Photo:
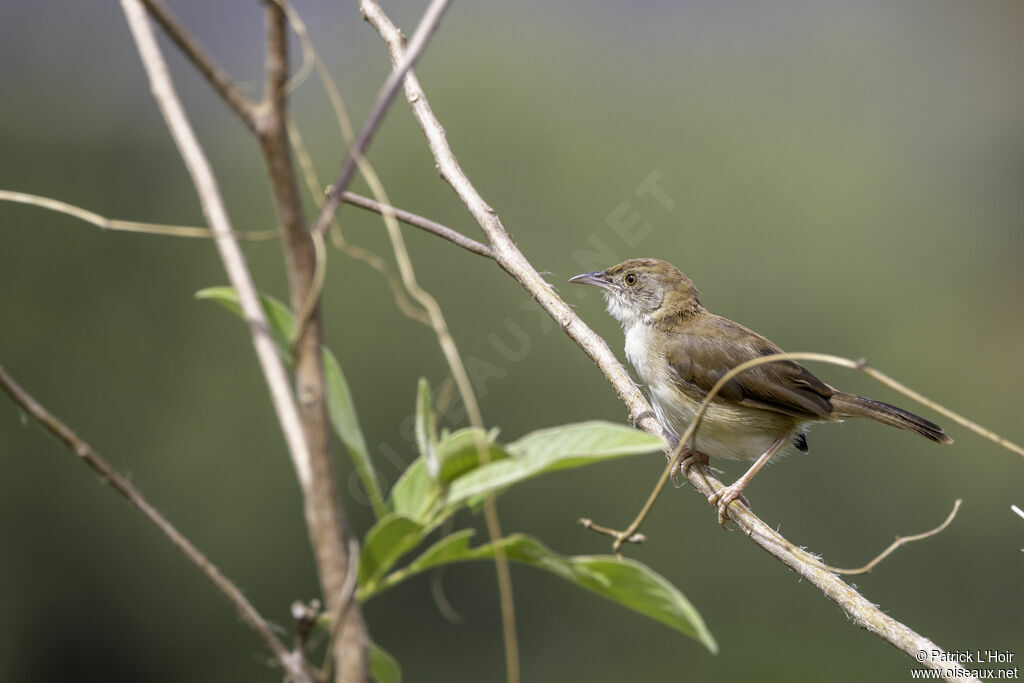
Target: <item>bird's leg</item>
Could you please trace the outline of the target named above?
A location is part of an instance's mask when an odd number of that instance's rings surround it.
[[[670,474],[671,479],[675,485],[677,474],[685,478],[689,470],[695,463],[699,462],[705,466],[709,465],[709,459],[707,455],[688,447],[683,447],[675,459]]]
[[[768,448],[739,479],[732,484],[723,488],[708,497],[709,505],[718,507],[718,519],[723,528],[726,528],[727,512],[729,505],[737,499],[742,497],[742,492],[756,474],[788,441],[790,435],[786,435],[773,442]]]

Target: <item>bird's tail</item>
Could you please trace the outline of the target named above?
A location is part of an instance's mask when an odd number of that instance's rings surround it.
[[[836,417],[867,417],[886,424],[915,433],[937,443],[948,444],[954,442],[941,427],[919,416],[889,404],[843,392],[838,392],[830,398]]]

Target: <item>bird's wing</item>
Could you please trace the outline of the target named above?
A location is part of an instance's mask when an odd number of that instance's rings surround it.
[[[667,359],[681,388],[692,396],[701,400],[729,370],[748,360],[781,352],[778,346],[741,325],[717,316],[709,316],[687,322],[684,330],[677,334],[667,350]],[[741,373],[726,383],[716,396],[724,401],[806,419],[827,418],[832,411],[831,397],[835,391],[798,363],[791,361],[778,361],[757,366]]]

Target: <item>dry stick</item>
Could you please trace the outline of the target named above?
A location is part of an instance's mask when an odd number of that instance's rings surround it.
[[[538,273],[518,249],[493,210],[484,200],[461,169],[447,141],[444,129],[434,115],[415,75],[410,73],[405,80],[405,94],[413,113],[423,130],[442,177],[450,184],[486,234],[498,263],[532,295],[541,306],[596,363],[628,408],[634,424],[667,440],[671,437],[656,418],[649,405],[604,341],[585,324]],[[855,622],[911,656],[922,650],[940,650],[935,644],[884,613],[836,576],[823,569],[808,553],[795,547],[748,510],[733,509],[732,518],[752,540],[791,568],[842,607]],[[402,35],[374,0],[360,0],[364,15],[381,35],[388,47],[393,63],[402,56]],[[715,492],[692,467],[687,477],[704,496]],[[962,669],[958,663],[934,663],[948,669]]]
[[[346,189],[354,176],[359,158],[363,155],[385,115],[394,97],[401,86],[405,76],[412,68],[421,55],[451,0],[432,0],[415,31],[401,60],[394,62],[394,67],[381,89],[377,99],[360,132],[351,146],[344,163],[333,185],[333,191],[320,213],[314,227],[314,231],[324,234],[328,228],[332,218],[340,203],[340,196]]]
[[[284,8],[303,49],[304,65],[311,62],[318,74],[327,94],[344,139],[349,142],[354,136],[350,120],[339,91],[332,77],[313,46],[305,25],[300,16],[286,0],[275,0]],[[493,252],[490,247],[468,237],[453,229],[419,215],[393,207],[390,208],[398,220],[431,233],[477,254],[493,258]],[[381,214],[385,209],[383,204],[368,198],[346,190],[342,195],[342,202]],[[294,131],[293,145],[298,139],[297,147],[303,147],[297,127],[291,126],[290,132]],[[310,189],[320,208],[324,208],[319,190]],[[332,223],[332,234],[343,240],[336,219]],[[333,194],[333,186],[327,189],[327,195]],[[294,87],[293,82],[296,78],[289,82],[289,87]],[[306,172],[307,178],[316,175]]]
[[[341,544],[341,536],[335,532],[340,521],[337,515],[338,507],[323,493],[326,486],[333,493],[333,476],[324,481],[323,462],[331,466],[325,450],[318,447],[317,453],[323,456],[313,460],[304,420],[296,405],[285,369],[269,333],[257,293],[237,242],[231,236],[231,226],[210,166],[187,120],[140,0],[122,0],[122,4],[158,104],[195,184],[204,213],[216,236],[216,243],[232,284],[239,296],[239,302],[253,335],[253,341],[264,374],[271,389],[271,395],[303,493],[307,523],[328,601],[337,600],[346,569],[344,549],[335,550],[329,545],[332,534],[337,536],[337,545]],[[362,680],[365,676],[365,637],[361,628],[357,628],[345,660],[356,669],[350,680]],[[359,616],[358,610],[348,611],[349,617]],[[304,387],[300,385],[298,394],[305,399]],[[341,651],[347,641],[343,637]]]
[[[358,563],[354,561],[349,563],[348,572],[342,591],[342,597],[328,615],[330,622],[330,631],[326,648],[325,662],[319,676],[320,680],[324,683],[330,680],[331,668],[334,661],[331,655],[335,648],[341,629],[336,626],[342,623],[348,610],[355,601],[354,597],[358,584]],[[360,551],[358,541],[353,537],[349,537],[349,558],[360,558]]]
[[[334,656],[337,681],[353,683],[366,680],[368,668],[367,633],[359,605],[342,606],[352,598],[345,590],[346,578],[359,558],[348,555],[346,521],[337,489],[334,465],[330,452],[331,431],[326,402],[327,393],[322,356],[323,330],[319,302],[325,267],[323,235],[309,235],[292,162],[286,124],[288,57],[286,14],[278,4],[267,2],[264,7],[266,20],[265,95],[258,108],[257,133],[271,182],[278,221],[284,234],[285,258],[291,294],[291,307],[301,319],[293,341],[295,386],[303,428],[309,446],[313,480],[304,497],[304,511],[317,565],[320,583],[328,609],[344,616],[336,626],[339,634],[327,656]]]
[[[425,309],[464,403],[471,423],[477,430],[476,447],[482,463],[489,462],[489,448],[484,438],[485,426],[469,377],[440,307],[432,296],[419,286],[400,230],[392,212],[382,184],[369,162],[356,150],[355,160],[359,170],[380,202],[384,220],[405,288]],[[496,548],[495,563],[498,580],[508,681],[515,682],[519,681],[519,661],[511,577],[508,561],[503,548],[497,543],[502,534],[494,495],[485,497],[484,506],[485,520],[489,538]],[[332,79],[317,56],[300,17],[293,12],[288,15],[304,46],[304,54],[313,56],[337,117],[340,130],[348,143],[352,141],[352,127],[342,100]],[[303,168],[308,168],[307,179],[312,179],[318,187],[311,162],[307,158]],[[423,29],[424,18],[413,39],[414,44],[421,35],[429,33],[429,29]],[[341,238],[340,228],[332,217],[336,237]],[[453,237],[458,234],[445,228],[439,231]]]
[[[366,263],[380,274],[387,283],[399,310],[409,318],[428,326],[430,325],[430,319],[424,311],[416,307],[407,297],[398,277],[383,259],[368,249],[349,243],[342,235],[339,229],[335,230],[332,225],[332,238],[335,245],[342,253]],[[322,206],[324,199],[319,190],[320,186],[312,160],[300,132],[293,122],[289,121],[289,137],[304,178],[308,190],[318,207]]]
[[[494,259],[494,252],[490,247],[464,235],[453,229],[434,221],[402,209],[383,204],[363,196],[347,191],[342,196],[342,202],[370,211],[380,214],[387,212],[391,214],[400,221],[435,235],[465,249],[470,252],[489,258]]]
[[[905,537],[897,536],[893,543],[872,560],[860,568],[852,569],[846,569],[825,565],[826,569],[838,574],[851,575],[867,573],[890,554],[903,545],[936,535],[946,529],[956,516],[963,500],[957,499],[950,513],[944,522],[937,527],[929,531]]]
[[[0,200],[30,205],[69,215],[106,230],[163,235],[187,238],[213,238],[213,234],[208,228],[172,225],[110,219],[85,209],[54,199],[26,193],[0,190]],[[237,239],[259,241],[279,239],[280,235],[275,229],[271,231],[244,231],[232,233]]]
[[[238,244],[233,237],[233,231],[213,173],[184,112],[140,0],[122,0],[122,6],[158,105],[195,185],[203,211],[215,236],[215,242],[231,283],[238,294],[240,306],[251,331],[255,350],[270,391],[275,410],[285,436],[291,458],[304,492],[310,486],[312,475],[308,448],[288,377],[269,331],[255,287]]]
[[[160,0],[141,0],[149,12],[175,44],[180,48],[251,132],[257,133],[256,105],[241,92],[222,68],[210,58],[198,42]]]
[[[344,162],[321,210],[312,230],[313,235],[322,239],[330,226],[340,204],[340,196],[348,187],[352,180],[365,152],[382,122],[400,86],[405,73],[409,71],[422,54],[451,0],[432,0],[415,31],[404,62],[395,66],[379,92],[377,99],[356,139],[350,146]],[[320,291],[312,290],[308,293],[308,300],[294,307],[297,312],[295,329],[297,335],[302,335],[308,319],[300,315],[307,310],[314,308],[320,297]],[[277,10],[283,12],[281,5],[274,4]]]
[[[144,498],[140,491],[72,430],[51,413],[28,393],[0,366],[0,384],[13,401],[72,451],[89,467],[100,475],[103,480],[135,507],[223,593],[234,606],[243,621],[257,634],[294,681],[308,682],[312,679],[304,668],[304,660],[291,654],[266,621],[235,584]]]

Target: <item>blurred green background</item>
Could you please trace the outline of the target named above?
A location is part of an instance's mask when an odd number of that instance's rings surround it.
[[[621,356],[622,336],[597,294],[564,283],[573,274],[634,256],[665,257],[694,278],[709,309],[742,322],[788,348],[858,356],[1015,441],[1024,440],[1021,411],[1024,268],[1024,5],[1017,1],[505,3],[455,2],[417,71],[460,161],[531,260]],[[210,242],[112,233],[39,209],[0,206],[0,364],[131,478],[155,504],[236,581],[267,616],[288,628],[288,604],[317,591],[295,480],[243,325],[216,305],[193,300],[195,290],[227,282]],[[5,399],[0,407],[0,678],[12,681],[271,681],[280,679],[224,599],[146,522]],[[871,601],[949,650],[999,649],[1024,657],[1024,523],[1009,507],[1024,502],[1024,462],[921,408],[958,439],[949,449],[873,424],[857,422],[813,430],[810,455],[793,455],[761,473],[748,493],[758,515],[837,566],[860,566],[893,539],[935,526],[960,496],[963,512],[944,534],[900,551],[856,584]],[[908,680],[914,661],[851,624],[839,608],[736,532],[722,532],[704,500],[687,487],[663,496],[645,529],[650,541],[628,551],[676,583],[701,611],[722,648],[717,657],[668,629],[534,570],[513,567],[525,681]],[[155,107],[117,3],[5,1],[0,26],[0,188],[53,196],[114,218],[201,225],[194,192]],[[510,439],[536,428],[583,419],[625,420],[625,410],[596,368],[494,264],[407,228],[421,282],[440,299],[463,355],[480,370],[482,413]],[[390,485],[414,455],[408,428],[417,376],[440,385],[447,370],[430,330],[401,316],[374,271],[331,250],[324,308],[328,340],[346,370],[382,479]],[[409,681],[500,681],[503,667],[494,569],[484,563],[450,568],[445,586],[464,623],[447,624],[431,601],[428,577],[417,578],[364,606],[372,637],[399,659]],[[575,524],[581,515],[616,527],[633,517],[663,464],[658,454],[530,481],[498,500],[505,530],[534,533],[560,553],[605,553],[609,544]],[[272,229],[273,215],[258,149],[209,89],[165,41],[176,82],[215,168],[236,228]],[[438,175],[405,102],[398,101],[369,153],[395,203],[479,237],[479,231]],[[357,121],[368,111],[389,67],[381,42],[352,3],[297,2]],[[250,95],[261,93],[262,16],[259,2],[169,3]],[[293,95],[294,111],[324,179],[335,175],[344,152],[322,88],[312,80]],[[244,247],[262,290],[287,299],[279,244]],[[350,240],[389,255],[380,220],[347,206],[340,215]],[[814,366],[831,383],[914,409],[908,401],[848,370]],[[362,535],[372,522],[343,452],[338,475],[352,526]],[[384,4],[409,35],[425,2]],[[636,192],[653,173],[668,202]],[[638,221],[629,242],[611,226],[626,219]]]

